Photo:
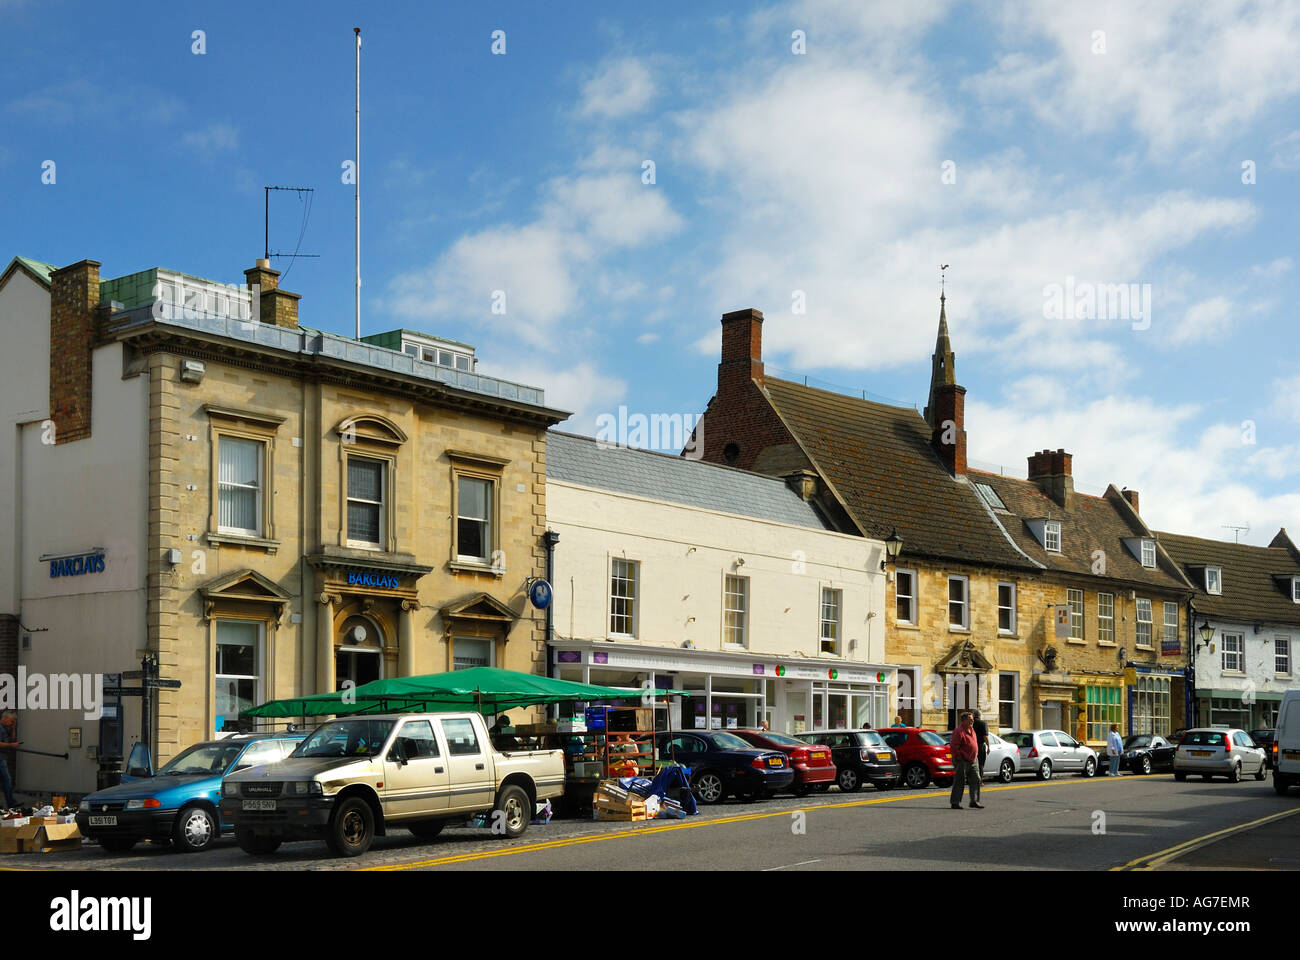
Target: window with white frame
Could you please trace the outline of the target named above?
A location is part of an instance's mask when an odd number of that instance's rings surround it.
[[[1221,595],[1222,591],[1222,572],[1220,567],[1206,567],[1206,590],[1208,594],[1215,595]]]
[[[920,669],[913,667],[900,667],[897,674],[898,692],[897,714],[905,725],[913,726],[918,724],[920,720],[921,693],[920,678]]]
[[[822,653],[840,654],[839,643],[842,627],[842,591],[824,586],[821,591],[820,638],[820,649]]]
[[[1019,728],[1018,716],[1019,708],[1019,674],[1015,672],[1001,672],[998,676],[998,725],[1001,730],[1014,730]]]
[[[1067,604],[1070,615],[1070,639],[1083,641],[1084,637],[1084,591],[1077,589],[1067,589]]]
[[[1300,578],[1292,578],[1292,598],[1295,603],[1300,603]]]
[[[262,535],[262,487],[264,443],[255,440],[223,435],[219,437],[218,492],[218,532],[227,532],[257,537]]]
[[[384,541],[385,461],[351,456],[347,460],[347,535],[348,545],[382,549]]]
[[[1243,672],[1244,656],[1244,634],[1226,633],[1221,633],[1221,644],[1222,670],[1226,672]]]
[[[969,584],[968,578],[963,576],[948,576],[948,599],[949,621],[951,627],[968,628],[969,624],[968,594]]]
[[[215,714],[229,722],[236,720],[241,712],[254,706],[260,701],[260,676],[262,623],[248,620],[217,620],[216,625]]]
[[[492,551],[492,520],[493,484],[487,480],[463,475],[457,477],[457,559],[475,562],[489,563]]]
[[[1172,649],[1180,646],[1178,631],[1178,603],[1166,601],[1164,605],[1164,635],[1161,647]]]
[[[1098,593],[1097,598],[1098,642],[1108,644],[1114,642],[1114,595],[1109,593]]]
[[[998,628],[1000,633],[1014,634],[1016,630],[1016,584],[1009,582],[998,582]]]
[[[1151,646],[1153,633],[1152,604],[1151,599],[1137,598],[1136,603],[1136,646]]]
[[[637,581],[640,566],[636,561],[614,558],[612,562],[611,578],[610,633],[619,636],[635,637],[636,632]]]
[[[1142,675],[1138,677],[1136,689],[1134,693],[1134,720],[1131,733],[1166,736],[1171,732],[1171,678]]]
[[[1044,546],[1047,551],[1061,553],[1061,523],[1058,521],[1046,521],[1044,524]]]
[[[1141,566],[1153,569],[1156,565],[1156,553],[1154,540],[1144,539],[1141,542]]]
[[[1289,636],[1275,636],[1275,673],[1282,675],[1291,675],[1290,659],[1291,640]]]
[[[896,621],[902,623],[913,624],[917,622],[917,576],[915,570],[895,569]]]
[[[726,575],[724,586],[724,644],[742,647],[746,646],[749,577]]]

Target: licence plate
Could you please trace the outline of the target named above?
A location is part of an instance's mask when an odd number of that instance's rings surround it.
[[[1189,751],[1191,756],[1196,757],[1207,758],[1213,755],[1211,751]]]
[[[768,758],[768,765],[771,767],[780,767],[783,765],[783,761],[777,758]]]
[[[888,761],[891,759],[891,755],[887,753],[876,753],[876,759],[880,761]]]
[[[242,801],[242,809],[246,811],[274,811],[276,808],[276,800],[252,799],[246,799]]]
[[[813,759],[825,759],[828,755],[824,752],[817,752],[812,754]]]
[[[1287,749],[1282,751],[1284,757],[1288,759],[1300,759],[1300,750]]]
[[[87,819],[90,826],[101,826],[112,827],[117,826],[117,820],[116,816],[92,816]]]

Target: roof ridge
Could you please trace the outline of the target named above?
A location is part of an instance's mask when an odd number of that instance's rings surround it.
[[[602,442],[597,438],[565,431],[548,430],[547,434],[585,441],[596,445],[600,450],[616,450],[658,457],[677,462],[684,462],[700,464],[716,469],[735,472],[759,480],[777,484],[788,489],[788,485],[783,477],[770,475],[718,463],[701,458],[690,458],[664,452],[618,444],[607,444],[600,446]],[[792,490],[791,495],[798,496]]]

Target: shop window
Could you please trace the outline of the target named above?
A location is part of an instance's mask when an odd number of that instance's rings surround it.
[[[1152,643],[1153,630],[1152,603],[1151,599],[1137,598],[1136,603],[1136,645],[1140,647],[1150,647]]]
[[[998,628],[1000,633],[1014,634],[1016,630],[1016,584],[1008,582],[999,582],[998,587]]]
[[[261,646],[263,626],[260,622],[245,620],[218,620],[216,624],[215,708],[219,730],[235,722],[242,711],[256,705],[261,701],[260,678]]]
[[[1221,633],[1222,670],[1226,672],[1244,672],[1244,634]]]
[[[1114,595],[1109,593],[1098,593],[1097,598],[1098,644],[1114,644]]]
[[[1143,675],[1138,677],[1136,688],[1134,692],[1134,709],[1132,734],[1141,734],[1167,736],[1171,730],[1171,679],[1167,677],[1156,677]]]
[[[912,570],[897,569],[895,573],[896,619],[900,623],[913,624],[917,622],[917,594],[916,590],[917,578],[916,571]]]
[[[1013,730],[1018,728],[1019,688],[1019,674],[1011,672],[1001,672],[998,678],[998,725],[1001,730]]]
[[[838,655],[842,623],[842,591],[824,586],[821,590],[820,621],[820,652]]]
[[[1116,686],[1089,686],[1085,688],[1086,722],[1086,740],[1105,741],[1111,724],[1119,724],[1122,732],[1123,710],[1122,698],[1123,688]]]
[[[1067,602],[1070,618],[1070,639],[1080,641],[1084,640],[1084,591],[1075,589],[1067,589]]]
[[[640,563],[615,557],[612,561],[610,597],[610,633],[616,636],[635,637],[637,624],[637,583]]]
[[[745,647],[747,640],[747,622],[749,578],[736,576],[726,575],[724,585],[724,629],[723,640],[726,645]]]
[[[370,458],[349,456],[347,460],[347,541],[349,546],[376,549],[383,549],[384,541],[385,499],[385,461]]]

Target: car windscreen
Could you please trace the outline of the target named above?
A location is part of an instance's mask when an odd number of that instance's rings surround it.
[[[931,731],[921,731],[918,735],[924,744],[935,746],[943,746],[948,743],[944,738],[935,732]]]
[[[751,744],[734,735],[726,733],[716,733],[711,738],[713,743],[717,748],[730,750],[733,749],[752,750],[756,748]]]
[[[1137,736],[1131,736],[1124,740],[1123,744],[1124,750],[1129,750],[1151,746],[1151,736],[1139,735]]]
[[[246,744],[240,740],[235,742],[212,742],[195,745],[175,757],[158,772],[157,776],[176,776],[198,774],[222,774],[241,752]]]
[[[290,758],[317,757],[374,756],[379,753],[393,728],[394,720],[364,719],[337,720],[323,725],[304,740],[292,754]]]
[[[880,734],[874,731],[858,731],[856,735],[859,745],[865,747],[883,747],[887,746]]]
[[[1225,734],[1220,731],[1189,731],[1180,743],[1184,746],[1224,746]]]

